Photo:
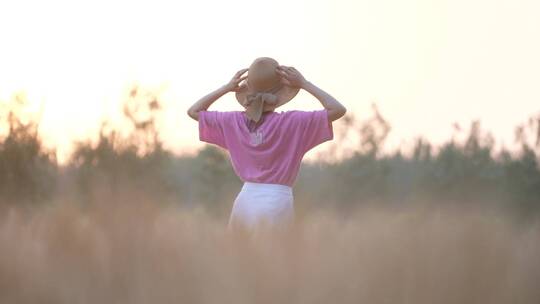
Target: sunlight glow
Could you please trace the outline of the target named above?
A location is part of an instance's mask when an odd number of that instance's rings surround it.
[[[0,6],[0,101],[7,101],[18,92],[25,92],[34,109],[43,109],[40,131],[50,146],[57,146],[60,160],[68,156],[73,140],[94,137],[103,118],[115,119],[121,112],[121,103],[130,85],[137,84],[160,91],[165,108],[162,133],[168,147],[178,151],[191,151],[201,146],[197,134],[197,123],[185,115],[187,108],[200,97],[225,83],[235,71],[248,65],[257,56],[271,56],[284,64],[296,66],[307,78],[339,99],[352,112],[361,118],[366,116],[372,102],[377,103],[382,113],[392,125],[390,147],[409,142],[420,134],[435,143],[449,139],[454,121],[466,125],[473,119],[480,119],[484,128],[493,132],[497,140],[511,145],[514,126],[539,111],[540,51],[540,2],[532,0],[506,0],[494,2],[485,0],[409,1],[386,0],[372,1],[318,1],[308,0],[263,2],[235,0],[231,1],[3,1]],[[304,93],[281,109],[317,109],[322,107],[313,97]],[[214,104],[211,109],[229,110],[241,108],[230,95]]]

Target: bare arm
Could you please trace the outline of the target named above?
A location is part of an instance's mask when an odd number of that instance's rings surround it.
[[[206,95],[200,99],[188,109],[187,114],[193,119],[197,121],[198,121],[198,115],[200,111],[207,110],[209,106],[217,100],[228,92],[228,90],[223,86],[212,92]]]
[[[294,67],[290,67],[280,66],[277,70],[280,75],[282,76],[283,82],[287,85],[299,87],[310,93],[312,95],[319,100],[319,101],[328,112],[328,117],[331,122],[338,119],[345,115],[346,109],[342,104],[329,94],[312,83],[306,80]]]
[[[240,82],[248,76],[242,76],[248,69],[243,69],[238,71],[230,81],[230,82],[225,85],[206,95],[193,104],[188,110],[187,113],[192,119],[198,121],[199,113],[201,111],[207,110],[211,104],[224,95],[229,92],[238,90]]]
[[[305,90],[318,99],[324,108],[328,110],[328,115],[330,122],[338,119],[345,115],[346,109],[342,104],[333,97],[323,90],[316,86],[310,82],[306,82],[301,88]]]

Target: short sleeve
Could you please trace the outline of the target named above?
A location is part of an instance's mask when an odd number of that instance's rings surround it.
[[[200,111],[198,116],[199,134],[199,139],[204,142],[215,144],[225,149],[227,149],[225,138],[225,134],[226,120],[229,112],[213,111]]]
[[[300,134],[301,145],[305,153],[320,144],[326,141],[333,139],[333,130],[332,123],[328,118],[328,110],[324,109],[323,110],[309,111],[294,111],[293,118]]]

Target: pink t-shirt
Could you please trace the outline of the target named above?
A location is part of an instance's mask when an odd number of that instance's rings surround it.
[[[261,183],[282,184],[292,187],[298,174],[302,158],[307,151],[324,142],[333,139],[332,123],[328,118],[327,110],[303,111],[296,110],[281,112],[268,112],[263,114],[265,120],[251,134],[247,126],[248,119],[244,111],[199,111],[199,139],[205,142],[215,144],[229,151],[231,162],[236,173],[242,181]]]

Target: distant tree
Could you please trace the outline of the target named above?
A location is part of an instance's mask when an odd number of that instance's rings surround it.
[[[8,202],[12,203],[39,202],[49,200],[56,190],[57,162],[54,151],[48,151],[43,145],[38,133],[38,122],[36,118],[24,113],[27,103],[25,95],[16,95],[13,100],[3,105],[0,115],[1,122],[7,129],[0,141],[0,200],[4,203]]]
[[[155,93],[141,90],[135,86],[129,90],[128,98],[123,105],[123,112],[127,130],[127,135],[111,127],[108,122],[102,123],[97,142],[86,141],[78,142],[69,163],[75,173],[79,188],[84,197],[91,200],[95,191],[105,191],[110,194],[114,195],[130,193],[138,193],[136,198],[140,198],[140,194],[154,195],[159,192],[165,195],[175,190],[170,189],[175,186],[167,179],[169,165],[172,161],[172,154],[164,149],[156,126],[156,120],[161,109],[161,105]],[[126,187],[132,190],[126,192]]]

